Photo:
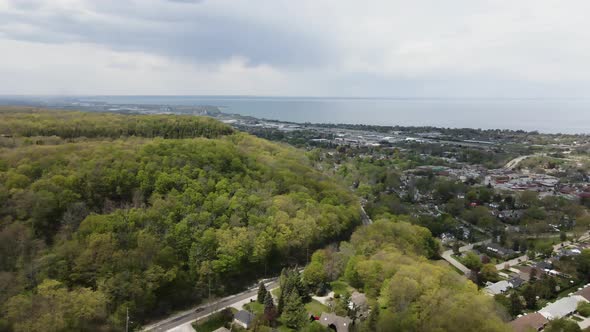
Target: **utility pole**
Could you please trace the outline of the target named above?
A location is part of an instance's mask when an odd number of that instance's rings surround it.
[[[126,313],[126,330],[124,331],[128,332],[129,330],[129,311],[127,306]]]

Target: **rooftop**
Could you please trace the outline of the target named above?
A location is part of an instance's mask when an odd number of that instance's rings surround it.
[[[571,296],[560,299],[553,303],[549,304],[545,307],[540,310],[539,309],[539,313],[548,319],[556,319],[564,317],[574,312],[576,309],[579,302],[590,302],[582,296],[578,295],[573,295]]]
[[[590,284],[588,285],[582,289],[576,292],[575,295],[578,295],[583,297],[587,300],[590,301]]]
[[[513,286],[512,285],[511,283],[505,280],[501,281],[497,282],[489,286],[485,287],[486,292],[493,295],[500,294],[504,293],[506,291]]]
[[[335,328],[337,332],[348,332],[349,328],[353,321],[348,317],[344,317],[338,316],[333,313],[327,313],[323,312],[318,322],[322,325],[326,327],[331,327]]]
[[[234,315],[234,319],[239,321],[249,326],[254,319],[254,315],[248,311],[244,310],[240,310]]]
[[[535,313],[528,314],[520,317],[510,322],[511,327],[513,328],[515,332],[520,332],[529,331],[530,329],[539,330],[549,321],[544,316],[539,313],[535,312]]]

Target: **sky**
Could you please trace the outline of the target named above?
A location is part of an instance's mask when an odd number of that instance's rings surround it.
[[[590,22],[587,18],[590,7],[588,0],[415,0],[411,1],[385,0],[135,0],[0,0],[0,94],[115,95],[224,95],[398,97],[475,97],[520,98],[554,97],[558,98],[587,97],[590,89]]]

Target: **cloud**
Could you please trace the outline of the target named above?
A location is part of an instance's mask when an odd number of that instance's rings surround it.
[[[570,0],[566,6],[555,0],[418,1],[378,0],[368,2],[333,0],[266,1],[258,0],[100,0],[0,0],[0,43],[4,64],[0,64],[0,76],[13,82],[38,78],[34,85],[1,85],[0,92],[23,91],[51,92],[59,85],[65,92],[94,93],[95,88],[106,93],[198,93],[295,95],[460,96],[554,96],[587,95],[590,48],[584,41],[590,39],[590,25],[584,16],[590,5],[582,0]],[[94,82],[82,82],[67,71],[67,62],[78,67]],[[59,84],[43,84],[40,78],[60,77]],[[134,75],[150,79],[142,82],[125,78]],[[199,78],[189,77],[183,73],[199,74]]]

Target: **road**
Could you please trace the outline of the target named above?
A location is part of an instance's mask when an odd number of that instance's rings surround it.
[[[503,168],[506,169],[511,170],[515,167],[523,160],[530,157],[535,156],[536,155],[524,155],[526,156],[521,156],[513,159],[508,162]]]
[[[502,263],[496,265],[496,270],[501,270],[505,268],[506,264],[507,264],[511,267],[527,261],[529,260],[529,258],[526,254],[522,256],[518,257]],[[557,251],[563,247],[564,247],[569,245],[573,243],[570,241],[566,241],[553,245],[553,252]],[[588,240],[590,236],[590,233],[586,232],[579,237],[577,241],[580,242]],[[572,236],[569,233],[568,234],[568,236]]]
[[[147,331],[162,332],[172,330],[184,325],[206,317],[225,308],[230,307],[253,296],[257,295],[258,285],[244,292],[224,298],[210,304],[204,304],[178,314],[156,323],[144,327],[143,331]],[[371,225],[373,222],[366,212],[361,203],[361,220],[363,225]],[[266,284],[267,289],[271,290],[278,287],[278,278],[271,278],[272,281]]]
[[[163,320],[144,327],[143,331],[148,332],[146,331],[162,332],[172,330],[184,325],[206,317],[214,313],[234,305],[240,302],[257,295],[258,285],[241,293],[224,298],[210,304],[206,304],[198,306]],[[363,225],[371,225],[373,222],[366,212],[361,203],[361,220]],[[278,278],[269,279],[272,280],[266,284],[267,289],[271,290],[278,287]]]
[[[442,253],[441,257],[458,269],[466,275],[471,272],[470,271],[470,270],[461,263],[451,256],[453,255],[453,249],[450,249]],[[470,244],[464,246],[459,248],[459,252],[463,252],[471,250],[475,246],[481,245],[482,244],[486,244],[491,242],[491,239],[487,239],[489,240],[486,240]]]
[[[144,327],[143,331],[147,331],[162,332],[174,329],[182,325],[191,323],[195,321],[206,317],[216,312],[220,311],[233,305],[234,304],[257,295],[258,290],[258,286],[255,286],[241,293],[226,297],[209,304],[201,305],[168,318]],[[274,289],[278,287],[278,278],[272,278],[269,282],[265,283],[267,289],[270,290]]]

